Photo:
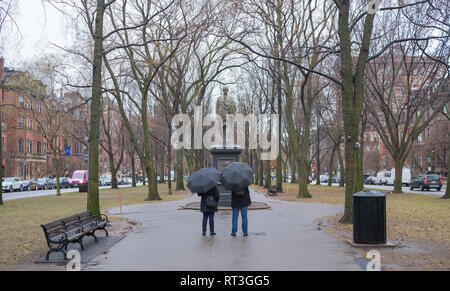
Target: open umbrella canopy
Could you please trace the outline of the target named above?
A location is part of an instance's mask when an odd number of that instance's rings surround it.
[[[216,168],[203,168],[198,171],[192,174],[188,181],[187,186],[191,192],[196,193],[205,193],[215,187],[218,183],[220,177],[220,173],[218,172]]]
[[[252,184],[253,184],[254,172],[252,168],[246,163],[235,162],[230,164],[223,169],[221,174],[220,181],[226,189],[233,191],[240,191]]]

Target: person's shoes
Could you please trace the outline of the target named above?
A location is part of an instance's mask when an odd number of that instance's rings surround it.
[[[217,234],[215,232],[211,232],[210,235],[211,236],[215,236]]]
[[[244,233],[243,236],[246,237],[248,236],[248,233]]]
[[[235,233],[231,233],[231,237],[232,236],[236,237],[236,234]]]
[[[206,236],[206,233],[204,232],[203,231],[202,236]]]

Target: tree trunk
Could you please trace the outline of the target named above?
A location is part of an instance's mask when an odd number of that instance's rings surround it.
[[[316,163],[317,167],[316,168],[317,175],[316,180],[316,185],[320,185],[321,184],[320,177],[321,170],[320,165],[320,128],[318,122],[317,123],[317,138],[316,142],[317,146]]]
[[[264,183],[264,188],[270,188],[272,186],[271,175],[271,165],[270,161],[266,161],[266,165],[265,172],[266,177]]]
[[[291,183],[293,184],[297,183],[297,174],[298,176],[297,169],[297,164],[294,159],[291,159],[291,173],[292,171],[291,178]]]
[[[259,163],[257,158],[254,158],[253,160],[253,164],[252,166],[255,172],[255,179],[254,183],[255,185],[259,185],[259,166],[258,168]]]
[[[117,176],[115,172],[112,172],[111,175],[111,189],[118,189],[119,187],[118,188],[118,183]]]
[[[343,216],[340,221],[343,223],[353,223],[353,214],[352,195],[362,189],[357,181],[358,175],[362,175],[361,164],[358,159],[358,150],[357,143],[359,139],[359,129],[363,107],[364,79],[365,69],[369,52],[375,14],[367,14],[365,18],[364,28],[359,55],[355,67],[353,64],[354,55],[352,51],[352,46],[351,33],[349,25],[350,11],[350,1],[346,0],[335,1],[339,10],[338,27],[338,31],[340,42],[340,59],[341,57],[340,67],[342,83],[342,109],[345,137],[345,156],[346,178],[345,207],[345,211]]]
[[[332,178],[334,171],[334,158],[336,149],[336,145],[335,147],[333,147],[330,159],[329,166],[329,173],[328,186],[331,187],[332,185]]]
[[[158,191],[157,190],[157,185],[154,180],[156,175],[156,173],[152,165],[151,161],[146,161],[146,170],[148,178],[148,184],[147,182],[148,192],[148,196],[146,200],[147,201],[149,201],[162,200],[159,195]],[[149,160],[149,157],[145,159]]]
[[[181,150],[177,150],[177,156],[176,175],[176,191],[183,191],[185,190],[184,183],[184,170],[183,172],[184,164],[184,149],[179,149]]]
[[[299,181],[298,182],[299,187],[298,188],[298,197],[301,198],[310,198],[312,197],[308,190],[308,186],[309,166],[309,162],[306,157],[302,155],[298,160],[298,167],[297,165]]]
[[[403,166],[403,162],[397,159],[393,162],[395,162],[395,173],[394,188],[393,193],[403,193],[402,188],[402,178]]]
[[[306,114],[304,118],[303,125],[303,133],[300,137],[300,151],[298,159],[299,164],[298,165],[298,178],[299,188],[298,197],[305,198],[312,198],[312,197],[308,190],[308,182],[310,170],[309,147],[310,130],[311,120],[310,114]],[[309,109],[303,111],[310,112],[312,111]]]
[[[136,169],[134,152],[133,152],[130,154],[131,158],[132,175],[132,187],[136,187]]]
[[[57,187],[56,196],[61,196],[61,189],[59,177],[60,177],[60,170],[59,159],[57,158],[58,154],[57,152],[54,152],[54,155],[56,167],[56,183]]]
[[[447,169],[447,182],[445,195],[441,198],[444,199],[450,199],[449,182],[450,177],[448,173],[449,172]],[[449,149],[447,160],[447,168],[450,168],[450,151]],[[450,135],[449,136],[450,138]]]
[[[160,157],[160,179],[159,183],[164,184],[165,182],[165,165],[164,154],[161,154]]]
[[[143,182],[143,186],[147,186],[145,185],[147,184],[145,180],[147,176],[146,175],[146,171],[144,166],[144,162],[142,159],[141,161],[142,177]]]
[[[91,100],[90,113],[89,149],[89,161],[87,209],[95,215],[100,215],[99,187],[98,183],[99,165],[99,131],[101,112],[102,77],[102,65],[103,43],[103,20],[105,9],[105,0],[97,0],[97,4],[95,24],[94,54],[93,67],[93,76]]]
[[[171,195],[173,194],[172,187],[171,166],[172,168],[172,154],[171,156],[172,148],[171,140],[172,132],[170,128],[169,129],[169,133],[168,150],[167,168],[168,184],[168,189],[169,195]]]
[[[337,146],[337,151],[339,163],[340,169],[340,178],[339,187],[344,187],[345,185],[345,171],[343,158],[341,150],[341,147],[339,143]]]
[[[264,177],[263,179],[264,173],[264,165],[262,160],[260,160],[259,163],[259,176],[260,174],[259,181],[259,186],[264,186]]]

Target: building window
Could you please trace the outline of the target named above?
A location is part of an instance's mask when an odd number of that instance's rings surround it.
[[[29,144],[30,142],[30,148],[29,153],[32,154],[33,154],[33,142],[30,140]]]
[[[32,120],[28,118],[27,121],[27,126],[30,130],[31,129],[33,128],[33,124]]]
[[[421,143],[422,141],[422,132],[418,137],[418,142]]]
[[[18,148],[19,152],[20,153],[24,153],[24,141],[21,137],[19,140],[19,147],[18,145],[19,149]]]
[[[23,96],[19,96],[19,106],[20,108],[24,108],[24,97]]]
[[[41,127],[40,123],[37,123],[37,131],[40,132],[41,132]]]
[[[42,111],[42,105],[43,104],[39,103],[37,105],[37,113],[41,113]]]
[[[18,123],[18,127],[20,128],[24,128],[24,116],[20,115],[19,114]]]
[[[37,142],[37,154],[40,155],[42,154],[42,146],[41,142]]]

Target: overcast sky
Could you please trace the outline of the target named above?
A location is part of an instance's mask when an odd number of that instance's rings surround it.
[[[41,0],[18,0],[18,14],[15,18],[21,35],[19,40],[14,35],[9,37],[4,46],[3,56],[5,59],[6,66],[17,67],[23,63],[31,61],[43,53],[47,52],[58,51],[52,47],[51,43],[56,43],[63,46],[69,43],[67,39],[64,27],[65,25],[64,17],[49,4],[43,5]],[[17,41],[19,41],[19,45],[17,45]]]

